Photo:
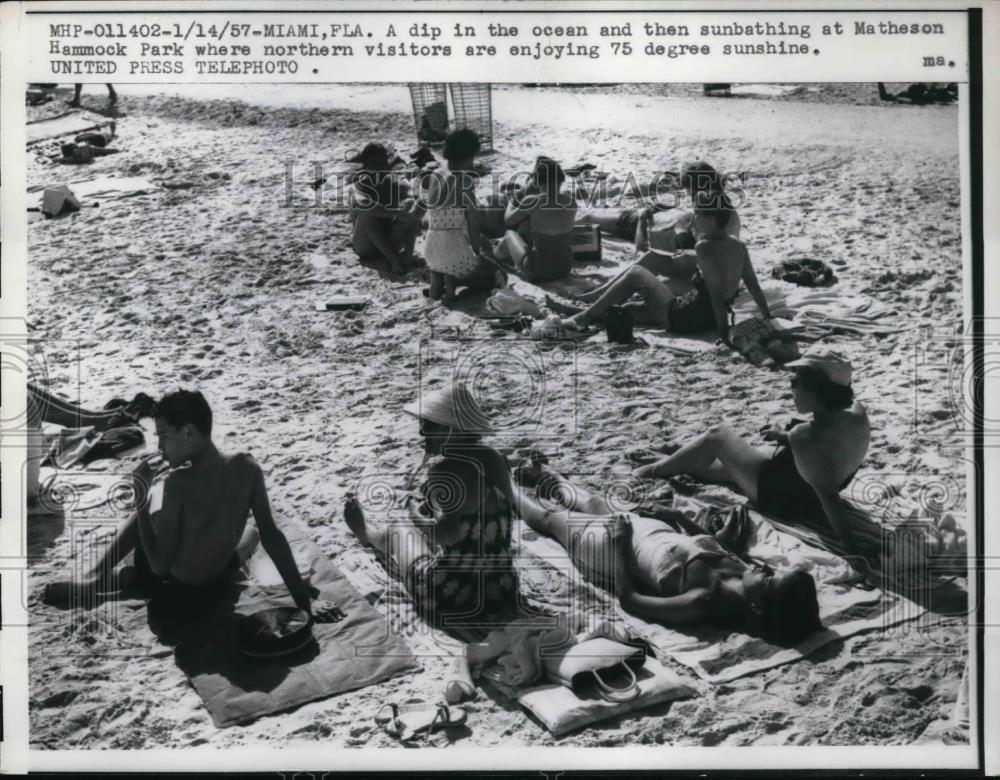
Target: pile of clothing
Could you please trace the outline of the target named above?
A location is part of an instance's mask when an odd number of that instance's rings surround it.
[[[822,261],[807,258],[799,260],[787,260],[780,263],[773,269],[772,276],[783,281],[809,287],[819,286],[831,284],[837,280],[832,268]]]

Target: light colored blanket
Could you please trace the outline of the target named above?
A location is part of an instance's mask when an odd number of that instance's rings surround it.
[[[837,583],[850,577],[850,568],[843,559],[827,551],[809,546],[800,539],[764,521],[758,515],[754,517],[757,539],[750,553],[776,567],[797,567],[809,571],[816,580],[820,604],[820,617],[827,628],[794,648],[782,648],[760,639],[711,627],[673,628],[647,622],[622,610],[611,594],[584,581],[558,543],[526,529],[521,535],[522,589],[529,601],[558,611],[584,610],[605,616],[614,614],[625,623],[631,633],[648,641],[662,661],[669,658],[688,667],[707,682],[720,683],[803,659],[829,643],[863,632],[884,629],[926,616],[927,608],[900,595],[879,590],[864,590]],[[686,505],[677,507],[694,514],[699,505],[688,498]]]
[[[27,124],[26,128],[27,146],[32,146],[38,143],[56,138],[75,136],[83,132],[105,126],[110,124],[112,120],[99,114],[83,111],[73,111],[63,115]]]
[[[152,193],[163,189],[160,185],[143,176],[123,177],[101,176],[92,179],[69,182],[67,185],[77,198],[83,200],[97,199],[106,200],[122,198]],[[28,193],[44,191],[44,187],[29,188]]]

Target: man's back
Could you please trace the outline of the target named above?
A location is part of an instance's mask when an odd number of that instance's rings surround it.
[[[244,530],[251,507],[259,467],[249,454],[242,453],[230,456],[222,455],[171,472],[162,479],[162,502],[157,506],[157,486],[155,481],[150,509],[154,527],[161,523],[180,523],[179,544],[170,567],[170,573],[179,580],[195,585],[210,581],[222,573],[236,549]],[[179,507],[176,517],[168,507]]]

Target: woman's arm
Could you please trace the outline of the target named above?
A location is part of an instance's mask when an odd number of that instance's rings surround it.
[[[537,205],[537,196],[527,191],[511,196],[505,211],[504,219],[508,227],[515,227],[529,217],[531,213]]]
[[[650,596],[632,591],[625,594],[619,594],[619,601],[625,610],[644,619],[663,624],[681,624],[705,621],[711,618],[711,595],[707,589],[699,588],[671,597]]]
[[[829,458],[812,446],[809,438],[810,434],[806,426],[799,425],[789,431],[788,437],[796,467],[802,477],[816,492],[825,515],[847,554],[863,559],[863,552],[853,535],[843,501],[839,494],[839,484],[835,482]]]
[[[742,279],[749,293],[754,300],[766,320],[773,316],[770,311],[766,298],[761,288],[751,261],[749,255],[747,248],[743,244],[744,254],[744,259]]]

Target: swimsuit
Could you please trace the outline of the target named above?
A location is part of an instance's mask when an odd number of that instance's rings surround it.
[[[511,531],[513,511],[504,493],[496,486],[488,485],[480,508],[449,518],[458,524],[459,534],[456,540],[440,547],[434,554],[421,556],[412,563],[406,575],[406,586],[418,605],[438,626],[470,628],[470,624],[494,623],[503,615],[510,615],[516,606],[518,595],[518,580],[511,551]],[[495,512],[486,512],[485,507],[491,495],[497,508]]]
[[[672,299],[668,306],[668,313],[669,330],[674,333],[681,334],[696,334],[717,330],[717,325],[711,299],[703,278],[699,270],[692,279],[696,289]],[[727,302],[727,307],[731,305],[737,295],[733,295]]]
[[[824,513],[820,500],[814,489],[803,478],[796,467],[792,451],[788,446],[783,446],[776,451],[774,456],[763,464],[758,475],[757,490],[757,504],[762,510],[779,517],[792,518],[802,516],[824,517]],[[846,479],[837,490],[844,490],[857,473],[857,468]]]
[[[733,557],[714,536],[704,534],[692,536],[675,530],[662,521],[629,513],[625,515],[632,529],[632,569],[643,590],[659,596],[675,596],[687,591],[686,571],[691,562],[701,559],[716,560]],[[574,564],[589,582],[609,590],[614,590],[614,557],[612,532],[615,522],[615,516],[591,518],[581,524],[571,524],[569,554]]]
[[[428,227],[424,248],[424,254],[427,267],[432,271],[452,276],[458,281],[465,281],[475,277],[483,272],[483,265],[492,274],[493,268],[479,258],[470,242],[466,218],[466,211],[464,207],[443,206],[427,209]],[[440,200],[440,193],[435,197],[431,198],[432,202]],[[454,193],[449,193],[449,200],[453,200]]]
[[[233,552],[224,570],[216,577],[208,582],[196,585],[181,581],[168,572],[164,577],[153,572],[141,543],[136,546],[133,563],[137,584],[150,601],[171,608],[183,611],[190,610],[208,603],[213,597],[217,597],[227,584],[233,582],[233,575],[241,568],[237,554]]]

